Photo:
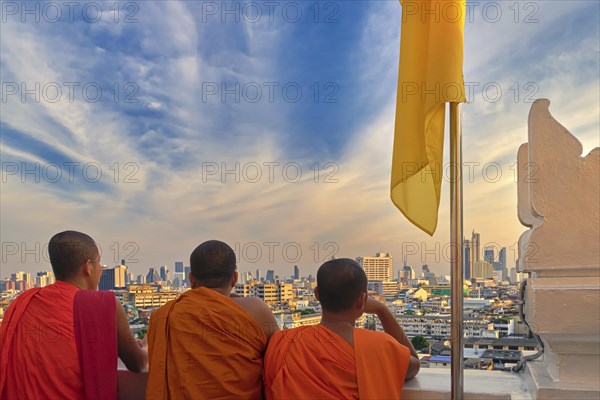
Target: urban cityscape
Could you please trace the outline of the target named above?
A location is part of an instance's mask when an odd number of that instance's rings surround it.
[[[481,247],[480,234],[473,231],[470,238],[463,239],[464,306],[465,368],[488,370],[498,369],[507,370],[513,366],[525,355],[537,352],[537,341],[519,315],[521,273],[507,266],[506,247]],[[369,294],[386,304],[420,353],[422,367],[450,368],[451,306],[450,275],[433,273],[427,264],[408,266],[406,258],[399,264],[390,253],[379,252],[374,255],[362,255],[355,258],[367,276]],[[126,309],[131,329],[138,338],[145,337],[149,320],[153,311],[190,289],[189,275],[191,269],[182,261],[175,261],[172,266],[149,267],[147,273],[135,276],[129,270],[124,259],[113,267],[104,264],[98,290],[113,291]],[[280,276],[272,269],[260,269],[240,271],[234,291],[237,295],[258,297],[270,306],[281,329],[319,324],[321,316],[320,306],[313,293],[317,278],[313,274],[303,275],[299,265],[290,265],[290,275]],[[32,287],[43,287],[56,282],[52,272],[40,271],[34,276],[27,272],[15,272],[0,281],[0,321],[8,305],[24,291]],[[375,315],[364,314],[357,322],[357,326],[372,330],[383,331],[381,323]]]

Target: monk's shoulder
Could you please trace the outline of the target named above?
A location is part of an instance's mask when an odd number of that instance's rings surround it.
[[[318,332],[318,326],[299,326],[301,327],[283,329],[274,333],[270,340],[275,346],[277,343],[286,342],[290,342],[295,343],[300,341],[313,343],[319,341]]]
[[[253,316],[260,315],[266,312],[270,312],[270,308],[264,301],[257,297],[232,297],[231,299]]]
[[[176,300],[171,300],[166,303],[153,311],[150,315],[150,323],[153,320],[157,321],[156,320],[160,318],[166,318],[170,309],[172,305]]]

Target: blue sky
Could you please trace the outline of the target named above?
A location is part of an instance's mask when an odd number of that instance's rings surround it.
[[[432,239],[407,222],[388,199],[399,48],[401,5],[396,1],[281,2],[248,2],[150,1],[138,2],[79,2],[71,11],[65,3],[3,2],[0,38],[2,97],[0,117],[2,172],[1,204],[2,278],[17,270],[36,271],[49,269],[42,247],[58,230],[75,229],[89,233],[102,247],[104,264],[111,265],[124,257],[135,274],[182,259],[186,264],[192,249],[203,240],[215,238],[228,242],[237,250],[240,271],[271,268],[288,276],[296,263],[309,274],[328,256],[352,257],[390,251],[399,267],[405,254],[410,265],[430,264],[435,272],[450,274],[445,250],[449,241],[447,183],[444,187],[438,231]],[[541,1],[537,2],[470,2],[465,32],[465,79],[473,88],[470,104],[464,106],[464,160],[475,166],[472,182],[464,182],[465,231],[478,230],[484,243],[494,242],[513,248],[523,228],[517,220],[514,168],[518,146],[527,140],[527,114],[533,98],[550,98],[553,115],[584,144],[584,155],[599,144],[600,96],[600,5],[595,1]],[[483,175],[497,165],[503,174],[497,180]],[[221,175],[223,169],[233,170],[239,163],[239,180],[232,174]],[[509,267],[516,256],[509,248]]]

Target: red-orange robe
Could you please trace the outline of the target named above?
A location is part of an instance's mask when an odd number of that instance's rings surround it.
[[[409,365],[410,351],[386,333],[354,328],[354,348],[341,337],[323,325],[315,325],[280,331],[272,336],[265,356],[264,377],[266,399],[400,399],[403,385]]]
[[[116,398],[117,345],[115,311],[116,307],[114,295],[110,292],[83,291],[71,284],[59,281],[44,288],[29,289],[11,303],[2,322],[0,340],[0,399],[6,399],[111,399]]]
[[[229,298],[211,289],[200,287],[186,292],[173,301],[169,302],[152,314],[148,330],[149,368],[146,395],[146,399],[173,399],[177,398],[198,399],[260,399],[262,390],[262,361],[267,342],[266,335],[253,317],[238,304]]]

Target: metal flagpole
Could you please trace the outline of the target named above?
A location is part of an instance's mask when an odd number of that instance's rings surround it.
[[[452,287],[451,296],[451,372],[452,379],[451,388],[451,400],[463,400],[463,385],[464,381],[463,366],[463,275],[462,267],[463,263],[463,224],[462,175],[462,143],[461,120],[461,103],[450,102],[450,146],[451,186],[450,197],[451,209],[450,213],[451,267],[451,283]]]

